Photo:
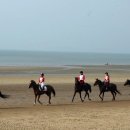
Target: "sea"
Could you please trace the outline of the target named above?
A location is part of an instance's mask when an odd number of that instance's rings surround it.
[[[0,66],[57,66],[82,65],[120,65],[130,65],[130,54],[123,54],[103,53],[99,53],[75,52],[55,52],[29,51],[17,51],[1,50],[0,53]]]

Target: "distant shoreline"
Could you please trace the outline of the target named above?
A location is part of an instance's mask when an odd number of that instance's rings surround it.
[[[72,54],[73,53],[77,53],[90,54],[111,54],[114,55],[112,54],[117,55],[121,55],[119,54],[126,55],[130,55],[130,53],[123,53],[115,52],[117,53],[113,52],[85,52],[71,51],[52,51],[38,50],[12,50],[0,49],[0,52],[19,52],[19,53],[23,52],[32,53],[32,52],[35,53],[39,52],[38,53],[40,52],[41,53],[68,53]]]
[[[20,67],[27,68],[25,67],[30,68],[34,68],[41,67],[39,68],[46,67],[56,67],[54,68],[63,67],[61,68],[66,67],[75,67],[73,68],[77,67],[76,68],[80,67],[95,66],[130,66],[130,64],[71,64],[59,65],[61,64],[57,65],[52,65],[48,64],[50,65],[44,64],[46,65],[0,65],[0,68],[4,67],[2,68],[6,67],[7,68],[22,68]]]
[[[0,67],[0,84],[28,84],[28,82],[32,79],[38,81],[38,77],[39,77],[41,72],[45,72],[44,73],[46,77],[46,82],[49,83],[53,84],[54,83],[74,83],[74,77],[79,75],[79,72],[82,70],[86,76],[86,81],[90,83],[93,83],[96,78],[103,80],[104,74],[106,71],[110,73],[112,83],[113,82],[125,82],[125,80],[130,78],[130,65],[112,65],[108,66],[102,65],[88,65],[86,66],[74,65],[66,66],[55,66],[51,67],[45,66],[41,67],[41,66],[34,67],[26,66],[9,66],[11,67],[5,66]]]

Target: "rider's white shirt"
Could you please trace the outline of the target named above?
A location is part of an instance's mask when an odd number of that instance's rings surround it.
[[[82,75],[80,75],[79,78],[79,80],[84,80],[84,76]]]

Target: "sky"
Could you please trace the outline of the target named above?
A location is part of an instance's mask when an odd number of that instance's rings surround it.
[[[91,52],[124,53],[130,53],[130,0],[1,0],[0,3],[0,50],[17,50],[52,51],[75,52]]]

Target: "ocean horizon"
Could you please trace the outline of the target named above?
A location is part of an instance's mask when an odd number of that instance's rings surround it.
[[[0,66],[56,66],[75,65],[130,65],[130,54],[108,53],[99,53],[81,52],[57,52],[33,51],[20,51],[0,50]]]

